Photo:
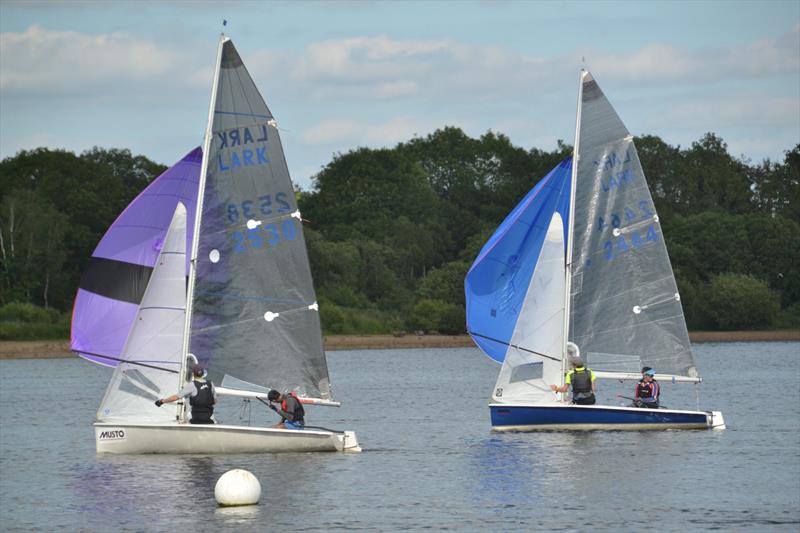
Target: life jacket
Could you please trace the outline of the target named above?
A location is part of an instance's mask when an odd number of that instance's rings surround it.
[[[193,420],[210,420],[213,413],[214,398],[212,385],[210,381],[193,381],[197,391],[196,395],[190,397],[190,404],[192,409],[191,414]]]
[[[650,382],[640,381],[637,386],[635,397],[645,403],[658,403],[660,392],[658,384],[654,381]]]
[[[304,415],[305,413],[304,408],[300,399],[295,392],[292,392],[288,395],[294,398],[296,407],[292,413],[287,408],[287,398],[285,397],[281,402],[281,410],[293,416],[292,422],[304,422]]]
[[[580,370],[576,368],[572,373],[571,380],[571,384],[573,395],[582,395],[578,397],[589,397],[592,393],[591,371],[587,367],[582,367]]]

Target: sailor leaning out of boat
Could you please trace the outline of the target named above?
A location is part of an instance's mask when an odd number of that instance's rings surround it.
[[[572,389],[572,403],[580,405],[592,405],[596,403],[595,394],[596,388],[595,375],[593,371],[586,367],[581,357],[575,355],[570,361],[573,369],[566,374],[565,384],[560,387],[554,384],[550,385],[551,390],[562,393],[567,392],[571,386]]]
[[[163,404],[173,402],[179,399],[189,397],[191,409],[190,424],[214,424],[213,416],[214,406],[216,402],[216,392],[213,383],[206,378],[207,373],[201,364],[194,364],[192,368],[193,379],[182,388],[179,393],[163,399],[156,400],[155,405],[159,407]]]

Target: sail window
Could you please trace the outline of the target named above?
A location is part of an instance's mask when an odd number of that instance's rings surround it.
[[[531,380],[542,379],[543,375],[543,364],[540,360],[536,362],[528,363],[517,366],[513,368],[509,381],[511,383]]]

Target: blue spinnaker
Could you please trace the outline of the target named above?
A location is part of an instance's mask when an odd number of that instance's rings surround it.
[[[486,355],[498,362],[503,361],[528,289],[553,213],[558,211],[564,221],[568,220],[570,183],[572,158],[567,158],[557,166],[531,190],[500,225],[484,246],[468,272],[465,281],[467,328],[474,341]],[[569,244],[565,227],[565,243]]]

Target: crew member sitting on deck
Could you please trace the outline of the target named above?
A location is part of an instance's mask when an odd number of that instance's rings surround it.
[[[659,409],[660,386],[654,378],[655,372],[651,367],[643,367],[642,372],[643,376],[636,386],[634,403],[633,407]]]
[[[268,392],[269,407],[281,416],[281,421],[271,427],[275,428],[290,429],[304,429],[304,408],[298,397],[294,394],[282,394],[273,389]],[[273,404],[280,402],[280,408]]]
[[[595,380],[595,373],[590,369],[585,367],[584,363],[581,357],[576,356],[571,359],[573,370],[567,373],[564,385],[560,387],[556,385],[550,385],[551,391],[564,393],[572,387],[572,403],[580,405],[591,405],[595,404],[596,400],[594,392],[596,391]]]
[[[201,365],[195,364],[192,368],[193,380],[185,385],[178,393],[167,398],[156,400],[155,404],[159,407],[165,403],[170,403],[182,398],[189,397],[191,408],[191,424],[214,424],[215,422],[212,417],[216,400],[216,394],[213,383],[209,380],[205,379],[206,375],[206,371]]]

